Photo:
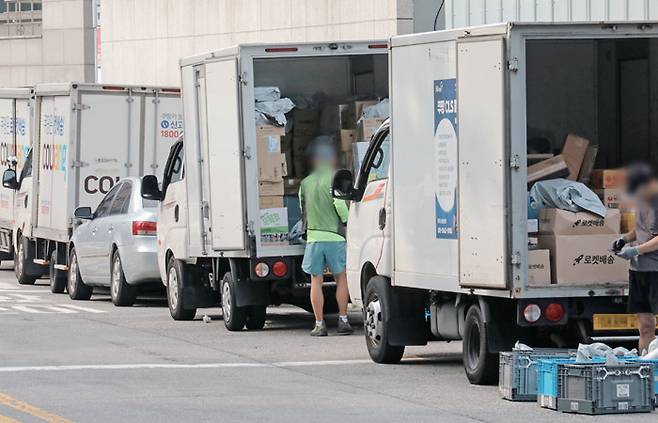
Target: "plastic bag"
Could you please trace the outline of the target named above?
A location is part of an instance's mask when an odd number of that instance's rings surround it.
[[[605,217],[607,213],[607,209],[603,204],[597,194],[581,183],[562,179],[552,179],[554,180],[540,181],[535,183],[530,190],[531,203],[537,203],[539,208],[544,207],[557,208],[574,212],[587,211]]]
[[[576,358],[576,362],[580,363],[587,362],[591,361],[593,357],[604,357],[608,353],[612,353],[612,348],[605,344],[601,343],[594,343],[589,345],[585,344],[579,344],[577,351]]]
[[[643,359],[658,360],[658,338],[652,341],[649,346],[646,354],[642,356]]]
[[[525,344],[521,343],[519,342],[521,341],[517,341],[514,346],[514,350],[517,351],[533,351],[534,349]]]
[[[260,113],[275,120],[278,125],[285,126],[287,122],[285,114],[291,111],[296,106],[289,98],[284,98],[279,100],[274,101],[256,102],[255,107],[256,112]]]
[[[390,115],[390,107],[388,99],[385,99],[374,105],[365,107],[364,108],[362,114],[362,118],[388,118]]]
[[[280,88],[271,86],[273,87],[255,87],[254,90],[255,101],[258,102],[275,101],[281,98]]]

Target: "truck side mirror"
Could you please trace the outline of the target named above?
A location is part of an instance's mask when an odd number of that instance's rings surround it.
[[[74,212],[74,216],[76,219],[87,220],[92,220],[94,217],[91,207],[77,207]]]
[[[159,183],[157,177],[154,175],[147,175],[142,178],[141,190],[141,194],[142,198],[150,200],[162,201],[162,192],[159,187]]]
[[[351,171],[346,169],[341,169],[336,171],[333,177],[332,186],[332,196],[337,199],[346,200],[354,200],[355,198],[354,179]]]
[[[17,179],[16,171],[13,169],[6,169],[3,174],[3,187],[13,190],[18,190],[19,186]]]

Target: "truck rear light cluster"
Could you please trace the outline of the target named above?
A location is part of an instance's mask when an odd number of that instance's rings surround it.
[[[277,277],[281,278],[285,276],[288,272],[288,268],[287,264],[283,261],[278,261],[273,264],[272,269],[272,273]]]
[[[270,269],[269,265],[263,262],[260,262],[256,264],[254,268],[254,272],[258,277],[263,278],[267,277],[270,273]]]
[[[549,303],[543,310],[543,317],[550,322],[555,323],[562,321],[565,315],[565,310],[563,305],[559,303]],[[539,305],[532,303],[525,306],[523,310],[523,316],[527,323],[535,323],[539,321],[542,316],[542,310]]]
[[[132,234],[135,236],[157,236],[157,223],[150,221],[132,221]]]

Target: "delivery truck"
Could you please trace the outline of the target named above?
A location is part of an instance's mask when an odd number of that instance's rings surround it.
[[[5,88],[0,90],[0,162],[4,167],[13,166],[19,174],[22,170],[23,164],[31,146],[34,117],[34,90],[30,88]],[[20,214],[24,212],[26,205],[30,200],[24,195],[24,191],[17,192],[11,189],[0,187],[0,260],[13,260],[12,238],[13,228],[16,213]],[[24,207],[16,207],[16,196],[20,196]],[[30,182],[26,180],[25,189],[29,186]]]
[[[182,107],[179,88],[116,86],[81,83],[37,84],[34,89],[34,103],[35,125],[30,148],[22,147],[17,166],[7,169],[3,176],[3,187],[17,191],[10,247],[4,247],[14,251],[15,269],[19,284],[33,284],[37,278],[49,273],[52,292],[65,291],[69,241],[75,220],[73,211],[79,206],[96,207],[105,194],[123,177],[138,176],[148,173],[161,173],[171,145],[181,136],[183,130]]]
[[[636,160],[657,162],[654,146],[658,137],[656,102],[658,91],[658,29],[654,23],[543,24],[508,23],[396,37],[389,41],[391,120],[374,135],[357,174],[345,169],[336,172],[333,183],[334,196],[352,201],[347,230],[347,271],[352,303],[364,309],[367,348],[374,362],[391,363],[401,360],[406,345],[425,345],[429,340],[462,340],[465,372],[473,384],[497,381],[498,352],[511,348],[518,339],[531,345],[575,346],[581,341],[635,342],[635,318],[625,314],[628,289],[628,263],[611,253],[611,244],[620,234],[620,210],[609,210],[605,218],[553,208],[540,210],[539,222],[529,219],[528,162],[539,154],[567,164],[583,163],[584,146],[598,146],[596,167],[614,169]],[[614,181],[614,170],[592,172],[590,182],[601,188],[621,188],[600,185],[602,181]],[[562,177],[575,179],[567,165]]]
[[[152,176],[145,176],[142,193],[145,198],[160,200],[158,231],[158,257],[163,282],[167,287],[170,311],[173,319],[192,319],[199,307],[222,306],[224,323],[229,330],[258,329],[264,327],[267,305],[289,303],[311,310],[309,297],[310,279],[300,268],[304,247],[292,234],[301,219],[298,195],[299,181],[308,173],[303,149],[317,136],[324,135],[337,141],[344,132],[341,160],[352,162],[352,139],[358,119],[366,105],[372,105],[388,95],[387,45],[384,41],[367,42],[327,42],[274,45],[265,44],[244,45],[183,59],[181,65],[185,127],[185,139],[172,148],[162,183]],[[327,294],[336,288],[327,276]]]

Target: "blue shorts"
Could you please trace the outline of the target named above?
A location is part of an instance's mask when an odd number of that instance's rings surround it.
[[[322,275],[326,264],[332,274],[337,274],[345,272],[346,268],[346,242],[334,241],[329,241],[325,242],[311,242],[306,245],[302,266],[303,271],[311,275]]]

